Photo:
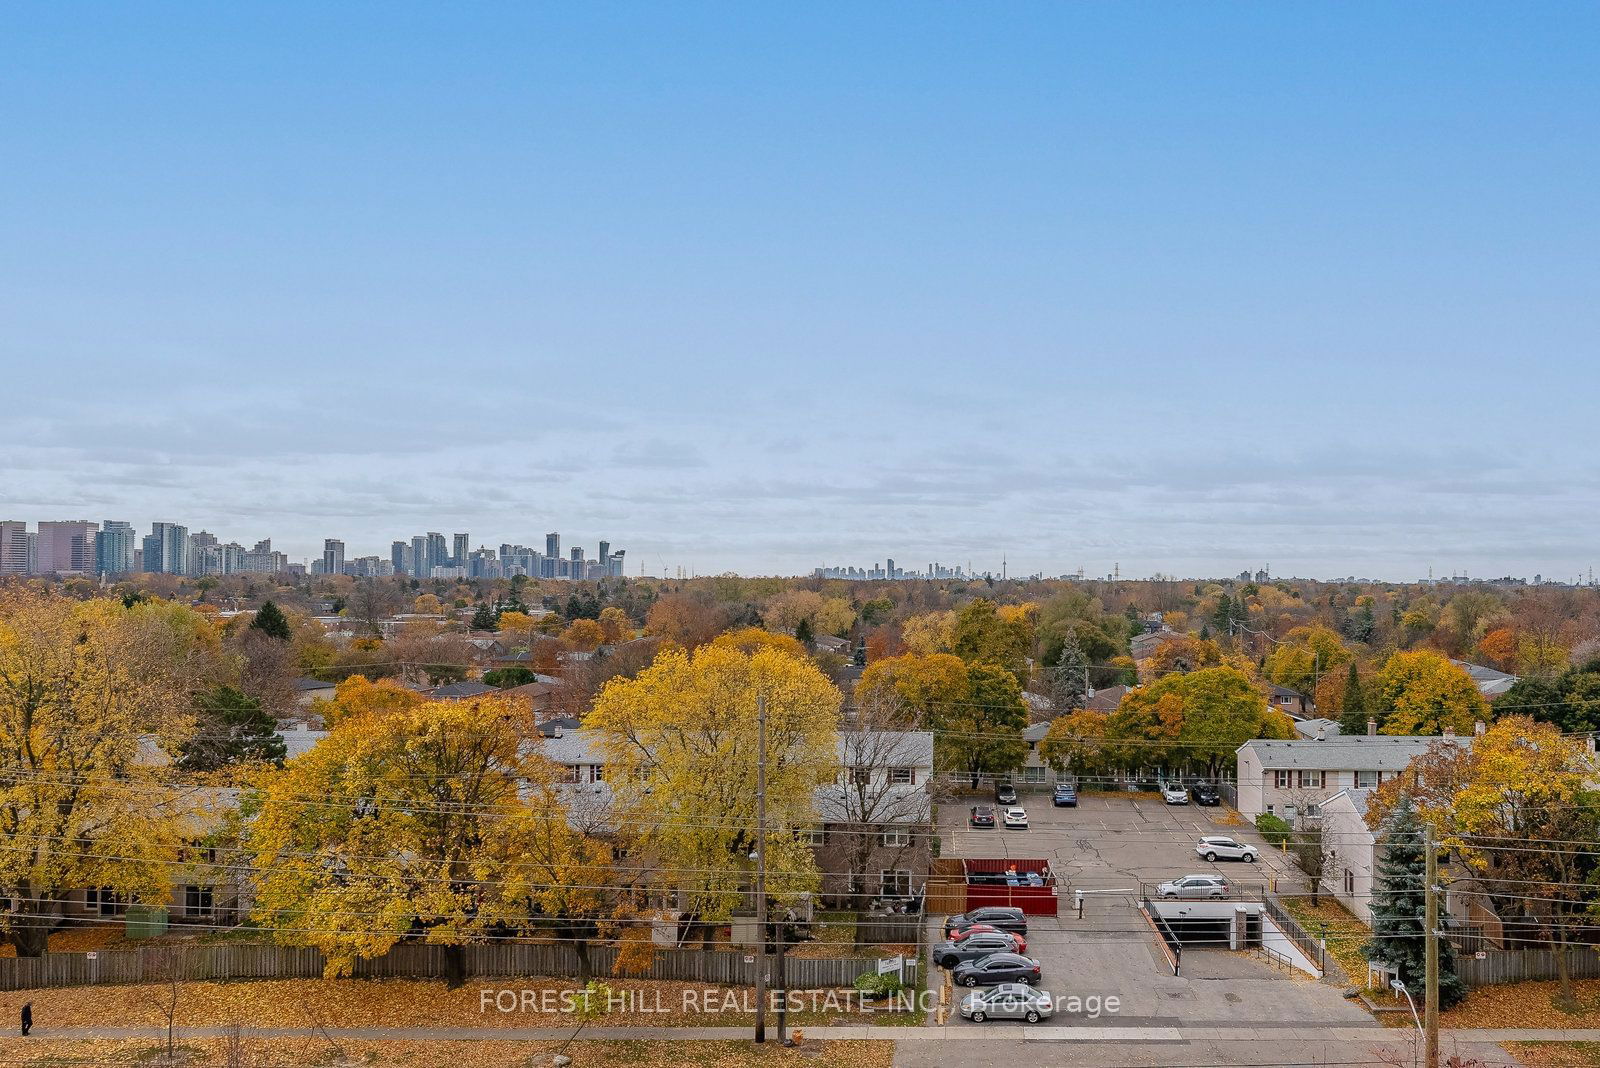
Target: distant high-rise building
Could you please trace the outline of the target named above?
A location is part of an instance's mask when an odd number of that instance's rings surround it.
[[[30,564],[29,533],[26,528],[26,521],[0,521],[0,574],[26,575],[31,572]]]
[[[184,525],[154,521],[151,533],[143,538],[143,565],[146,572],[182,575],[187,573],[188,557],[188,530]]]
[[[38,574],[67,573],[88,573],[94,570],[94,535],[98,529],[98,524],[90,521],[40,521],[37,530],[34,567]]]
[[[609,576],[611,572],[610,559],[611,555],[610,550],[610,542],[602,539],[599,543],[597,563],[598,562],[601,576]]]
[[[466,533],[457,533],[453,535],[452,557],[451,562],[456,566],[468,566],[470,536]]]
[[[131,524],[123,521],[105,520],[95,536],[95,571],[104,575],[115,575],[133,572],[135,565],[134,558],[137,546],[137,535]]]
[[[410,574],[414,577],[427,577],[428,572],[427,553],[427,537],[418,535],[411,538],[411,548],[412,552]]]
[[[186,556],[186,574],[193,576],[223,573],[222,559],[219,547],[219,538],[203,530],[190,534]]]
[[[428,532],[426,544],[426,558],[425,567],[423,572],[425,576],[432,576],[434,567],[451,567],[448,550],[448,545],[443,534],[436,532]]]
[[[345,543],[339,539],[330,538],[325,540],[322,561],[324,574],[337,575],[344,573],[345,555]]]
[[[558,559],[561,555],[561,538],[559,532],[552,532],[546,534],[546,543],[545,556]]]
[[[393,574],[408,574],[412,570],[408,560],[409,546],[405,541],[396,540],[391,543],[390,561]]]

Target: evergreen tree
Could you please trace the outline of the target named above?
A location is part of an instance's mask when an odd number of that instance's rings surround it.
[[[1050,694],[1056,715],[1063,715],[1083,707],[1087,696],[1087,677],[1088,661],[1073,629],[1067,628],[1064,635],[1061,650],[1055,665],[1050,672]]]
[[[1421,820],[1407,795],[1403,795],[1382,825],[1372,897],[1372,939],[1361,948],[1368,961],[1397,970],[1399,979],[1420,1003],[1423,997],[1425,972],[1424,919],[1425,847]],[[1451,1008],[1465,996],[1467,988],[1456,973],[1453,950],[1447,939],[1439,939],[1439,1003],[1442,1011]]]
[[[1367,730],[1368,715],[1365,696],[1361,684],[1356,664],[1353,660],[1349,665],[1346,685],[1342,701],[1342,707],[1339,723],[1341,735],[1364,735]]]
[[[813,642],[815,637],[811,619],[807,617],[800,620],[795,629],[794,635],[797,640],[809,648]]]
[[[486,603],[481,603],[473,615],[470,625],[472,630],[481,631],[495,631],[498,627],[498,612]]]
[[[251,627],[265,633],[270,637],[284,641],[290,641],[292,637],[288,621],[273,601],[266,600],[251,622]]]
[[[178,766],[185,771],[212,771],[231,764],[254,761],[265,761],[281,765],[286,753],[285,743],[277,732],[275,722],[258,701],[230,687],[219,686],[200,695],[196,702],[197,728],[181,749]]]

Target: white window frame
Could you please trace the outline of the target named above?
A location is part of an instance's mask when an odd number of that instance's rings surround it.
[[[880,844],[887,848],[905,848],[911,844],[911,832],[903,829],[884,829],[879,836]]]
[[[1353,869],[1346,867],[1343,873],[1343,883],[1346,897],[1354,897],[1355,892],[1354,873]]]
[[[1279,769],[1274,772],[1274,787],[1277,789],[1287,789],[1291,788],[1293,780],[1293,772],[1286,769]]]
[[[888,782],[892,785],[915,785],[916,779],[916,769],[912,767],[891,767],[888,771]]]
[[[184,912],[186,917],[198,917],[209,918],[215,915],[215,894],[213,886],[202,884],[189,884],[184,887]]]
[[[1355,775],[1355,788],[1360,789],[1370,789],[1375,788],[1379,785],[1381,772],[1366,770],[1356,770]]]
[[[885,896],[909,896],[912,891],[912,871],[908,869],[883,869],[879,871],[880,883],[880,895]]]
[[[825,827],[815,827],[804,830],[802,833],[805,837],[807,844],[814,847],[825,845],[827,840],[827,831]]]
[[[1322,770],[1303,769],[1299,771],[1298,778],[1299,787],[1303,789],[1311,788],[1318,789],[1325,788],[1326,778],[1326,772]]]

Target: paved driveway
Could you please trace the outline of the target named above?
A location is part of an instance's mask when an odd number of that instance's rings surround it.
[[[1340,988],[1270,965],[1256,954],[1223,950],[1186,950],[1182,977],[1174,977],[1137,905],[1137,887],[1192,872],[1217,871],[1236,881],[1261,882],[1277,877],[1282,891],[1298,885],[1286,856],[1268,848],[1252,828],[1223,825],[1228,809],[1175,806],[1118,795],[1084,797],[1077,808],[1052,808],[1048,796],[1024,795],[1031,825],[1029,831],[973,830],[965,827],[966,803],[941,807],[941,855],[974,858],[1047,858],[1061,885],[1059,917],[1030,917],[1028,954],[1041,960],[1045,988],[1058,997],[1078,997],[1081,1009],[1057,1022],[1131,1027],[1172,1026],[1276,1027],[1305,1022],[1371,1025],[1371,1016],[1343,999]],[[1261,863],[1221,862],[1209,865],[1193,851],[1201,834],[1229,834],[1262,849]],[[1082,919],[1073,908],[1073,890],[1134,891],[1086,894]],[[1105,1011],[1113,996],[1119,1004],[1115,1013]]]

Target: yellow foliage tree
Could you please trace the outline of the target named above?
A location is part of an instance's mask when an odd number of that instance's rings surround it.
[[[1393,735],[1420,735],[1441,734],[1447,728],[1459,733],[1472,733],[1477,719],[1489,719],[1489,707],[1470,676],[1437,652],[1424,651],[1394,653],[1376,676],[1376,698],[1381,733]]]
[[[105,599],[79,601],[25,587],[0,594],[0,827],[5,847],[0,853],[0,931],[22,956],[40,956],[69,891],[95,885],[152,905],[164,902],[192,814],[182,806],[146,803],[160,781],[155,763],[141,756],[141,738],[155,734],[174,753],[191,728],[191,697],[215,664],[216,630],[189,609],[169,604],[123,604]]]
[[[915,615],[906,620],[902,628],[902,641],[910,652],[922,655],[949,653],[953,645],[956,620],[956,615],[952,610]]]
[[[603,643],[608,644],[617,644],[628,640],[634,636],[632,622],[621,608],[613,605],[602,609],[598,621],[602,631]]]
[[[795,637],[751,626],[724,633],[713,639],[711,645],[721,648],[732,648],[749,655],[760,648],[769,648],[793,657],[804,659],[809,655],[804,647]]]
[[[256,814],[246,838],[260,875],[255,919],[284,943],[316,946],[326,954],[328,976],[348,974],[357,958],[380,956],[407,934],[420,930],[428,943],[456,947],[484,939],[500,926],[525,926],[532,878],[526,871],[530,837],[547,828],[551,814],[524,801],[525,789],[536,795],[560,778],[559,768],[526,753],[517,709],[508,701],[491,698],[470,702],[428,702],[378,715],[351,716],[338,723],[319,744],[264,780],[251,805]],[[454,986],[464,980],[464,957],[450,952],[447,975]]]
[[[970,690],[967,663],[951,653],[909,654],[875,661],[866,668],[857,684],[857,698],[863,703],[875,696],[893,694],[924,724],[935,724],[954,704],[965,700]]]
[[[562,639],[580,651],[592,652],[603,643],[604,633],[601,624],[595,620],[584,618],[579,618],[572,621],[562,634]]]
[[[1264,673],[1273,683],[1294,689],[1303,694],[1313,695],[1322,678],[1332,674],[1344,675],[1352,656],[1337,633],[1321,624],[1293,628],[1286,636],[1286,643],[1277,646],[1267,660]]]
[[[321,714],[325,724],[330,727],[347,718],[371,714],[384,715],[413,708],[425,702],[425,698],[417,692],[389,679],[370,680],[363,675],[354,674],[337,684],[332,698],[317,703],[313,708]]]
[[[747,896],[755,837],[758,698],[766,701],[768,888],[781,902],[817,888],[818,878],[812,854],[797,832],[814,824],[813,791],[833,776],[838,760],[836,727],[841,695],[813,663],[767,647],[750,652],[712,645],[691,653],[669,647],[637,677],[611,679],[597,698],[586,723],[598,733],[621,825],[631,828],[638,848],[670,869],[689,924],[723,922]]]

